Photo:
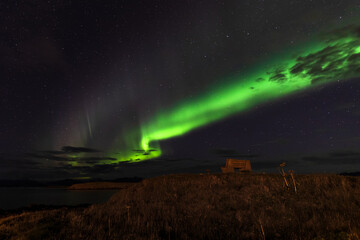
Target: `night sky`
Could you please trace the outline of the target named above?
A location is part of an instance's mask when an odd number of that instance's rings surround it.
[[[41,179],[146,177],[174,173],[201,173],[208,169],[219,172],[227,157],[250,159],[254,170],[258,172],[275,172],[279,163],[284,162],[297,173],[332,173],[360,171],[360,2],[352,0],[334,1],[288,0],[198,1],[17,1],[0,1],[0,88],[2,116],[0,120],[0,179]]]

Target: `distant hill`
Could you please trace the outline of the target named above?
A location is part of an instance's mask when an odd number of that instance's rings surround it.
[[[345,173],[341,173],[338,175],[347,176],[360,176],[360,172],[343,172]]]
[[[140,182],[144,179],[143,178],[137,177],[133,177],[131,178],[119,178],[112,180],[109,181],[111,182]]]

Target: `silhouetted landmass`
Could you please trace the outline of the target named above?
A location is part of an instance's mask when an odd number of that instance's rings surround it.
[[[294,240],[327,239],[360,239],[360,178],[336,175],[295,175],[295,184],[288,175],[287,180],[290,186],[287,187],[282,176],[273,174],[207,174],[197,175],[183,174],[163,176],[145,180],[118,191],[107,203],[77,208],[46,209],[34,212],[30,211],[0,217],[0,239],[290,239]]]
[[[343,172],[345,173],[341,173],[338,175],[347,176],[360,176],[360,172]]]
[[[140,182],[144,179],[143,178],[137,177],[134,177],[130,178],[118,178],[110,181],[113,182],[130,182],[128,183],[133,182]]]

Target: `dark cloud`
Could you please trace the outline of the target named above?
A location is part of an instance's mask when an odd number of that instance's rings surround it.
[[[281,83],[287,80],[287,78],[285,74],[285,69],[282,67],[280,67],[275,70],[276,71],[271,72],[267,72],[267,73],[269,76],[269,81],[273,81],[276,82]]]
[[[134,149],[131,151],[138,153],[142,153],[145,151],[142,149]]]
[[[270,76],[269,81],[282,82],[286,80],[287,79],[285,75],[286,74],[281,73],[277,73],[277,74]]]
[[[3,168],[11,168],[22,169],[37,168],[40,164],[39,162],[34,160],[23,158],[12,158],[0,157],[0,167]]]
[[[332,157],[347,157],[360,156],[360,152],[352,151],[334,151],[336,152],[331,152],[329,155]]]
[[[38,159],[54,160],[57,161],[67,161],[71,160],[70,158],[62,156],[63,157],[61,157],[54,155],[49,154],[33,153],[28,153],[24,156],[27,157]]]
[[[51,151],[39,151],[46,154],[65,154],[65,152],[61,151],[53,151],[49,150]]]
[[[72,159],[74,162],[74,160],[78,162],[90,164],[94,164],[99,163],[102,161],[113,161],[117,160],[116,158],[108,157],[80,157],[78,158]]]
[[[106,156],[99,156],[100,151],[94,149],[79,147],[74,147],[66,146],[62,148],[62,151],[55,151],[51,150],[47,151],[41,151],[30,153],[25,154],[25,157],[28,158],[38,160],[43,160],[41,161],[48,160],[62,162],[66,163],[75,161],[87,164],[94,164],[99,163],[102,161],[114,161],[118,159],[112,157]],[[81,154],[86,155],[79,157],[72,154]],[[94,153],[97,156],[93,156]]]
[[[120,172],[124,171],[124,169],[135,168],[139,167],[139,165],[137,164],[127,162],[123,162],[107,164],[95,164],[90,160],[89,160],[91,164],[87,165],[81,165],[73,166],[69,165],[57,166],[56,169],[70,173],[74,175],[79,174],[83,175],[100,176],[106,174],[115,174],[114,176]]]
[[[68,157],[58,157],[54,155],[63,155],[75,153],[97,153],[102,152],[96,149],[82,147],[64,146],[61,149],[61,151],[55,150],[37,151],[37,153],[31,153],[30,155],[34,156],[32,157],[43,158],[49,158],[55,160],[64,160]]]
[[[89,148],[81,147],[65,146],[63,148],[62,146],[62,151],[66,153],[86,153],[101,152],[98,150]]]
[[[76,159],[76,160],[85,161],[93,161],[108,160],[117,160],[116,158],[108,157],[79,157],[77,158]]]
[[[344,68],[341,72],[338,68],[346,61],[346,56],[341,56],[340,54],[341,50],[340,47],[329,46],[317,52],[310,54],[306,56],[301,56],[297,58],[297,63],[290,68],[290,74],[296,74],[305,73],[315,78],[312,83],[318,82],[318,80],[326,78],[331,75],[331,77],[336,77],[336,75],[344,73]]]
[[[94,174],[102,174],[118,171],[119,165],[117,164],[103,164],[101,165],[86,166],[80,167],[73,167],[72,169],[82,173],[85,174],[93,175]]]
[[[144,164],[150,163],[152,164],[157,163],[161,163],[161,164],[165,163],[169,163],[171,164],[177,162],[191,162],[196,161],[192,158],[173,158],[159,157],[161,158],[156,158],[147,160],[145,161],[139,162],[137,163]]]
[[[131,151],[138,153],[143,153],[146,151],[142,149],[134,149]],[[145,152],[150,152],[157,151],[159,150],[154,149],[150,149]]]
[[[305,65],[302,63],[298,63],[294,65],[290,70],[291,73],[294,74],[300,73],[305,69]],[[299,59],[298,60],[299,62]]]

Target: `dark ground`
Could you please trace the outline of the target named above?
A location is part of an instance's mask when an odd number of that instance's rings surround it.
[[[0,217],[0,239],[295,239],[360,239],[360,178],[334,175],[295,175],[296,193],[292,179],[288,176],[290,187],[286,187],[283,179],[280,175],[240,174],[214,174],[188,175],[169,175],[144,180],[119,191],[106,203],[87,207],[48,209],[36,211],[26,211]]]

